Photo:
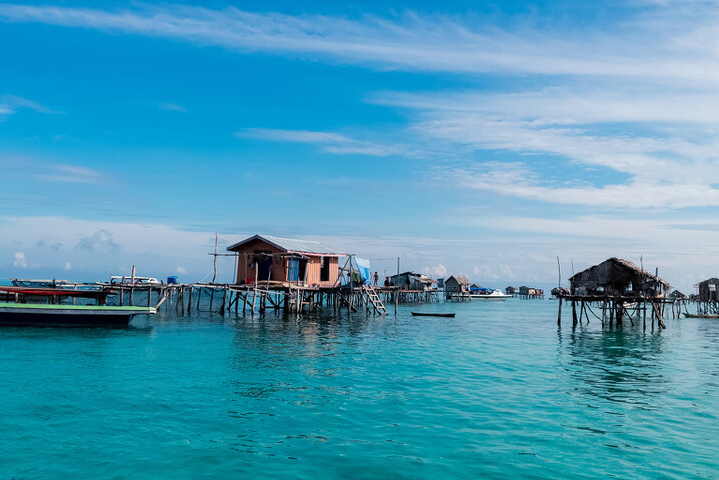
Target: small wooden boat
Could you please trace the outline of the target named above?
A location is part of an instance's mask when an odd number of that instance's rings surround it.
[[[5,302],[0,301],[0,326],[46,326],[69,327],[127,327],[132,318],[136,315],[148,315],[156,313],[156,308],[129,306],[106,306],[106,297],[111,293],[107,291],[98,291],[70,290],[59,288],[31,288],[12,286],[0,286],[0,296]],[[85,305],[63,304],[63,299],[73,298],[73,304],[77,298],[93,299],[97,301],[95,305]]]
[[[0,326],[39,326],[62,327],[127,327],[131,319],[136,315],[142,315],[155,314],[157,309],[150,307],[91,305],[34,304],[8,303],[2,302],[0,306]]]
[[[411,312],[412,316],[423,316],[442,317],[453,318],[457,314],[453,313],[433,313],[415,312]]]
[[[696,314],[684,313],[685,317],[688,318],[694,318],[713,319],[719,319],[719,315],[700,314]]]

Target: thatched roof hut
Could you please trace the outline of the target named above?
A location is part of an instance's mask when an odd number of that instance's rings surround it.
[[[445,292],[452,293],[456,293],[469,292],[470,286],[470,281],[466,277],[453,275],[448,278],[445,282]]]
[[[664,296],[669,288],[669,284],[657,276],[649,273],[628,260],[612,257],[597,265],[591,267],[576,274],[569,279],[572,294],[578,295],[640,296],[644,294],[653,297]]]

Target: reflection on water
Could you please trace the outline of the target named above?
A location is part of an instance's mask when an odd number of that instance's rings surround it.
[[[719,323],[669,321],[667,330],[650,334],[628,324],[610,331],[597,322],[557,331],[554,302],[510,300],[501,304],[426,304],[423,309],[456,311],[456,318],[411,317],[407,307],[395,318],[363,315],[290,315],[272,312],[254,316],[203,314],[176,316],[162,313],[127,330],[88,330],[0,329],[0,386],[3,392],[0,421],[0,478],[44,478],[42,472],[62,472],[66,477],[187,478],[288,477],[300,479],[331,478],[632,478],[684,477],[686,472],[710,479],[719,467],[714,455],[719,446]]]
[[[663,337],[659,332],[647,333],[638,328],[597,329],[583,328],[573,328],[570,333],[560,333],[563,351],[569,356],[564,366],[578,382],[576,389],[577,394],[594,396],[606,401],[627,403],[639,408],[661,408],[656,399],[668,390],[668,381],[663,372]]]

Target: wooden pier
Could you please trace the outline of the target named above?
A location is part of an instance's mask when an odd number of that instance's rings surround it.
[[[332,287],[302,286],[286,282],[262,281],[243,285],[208,283],[184,284],[145,284],[141,285],[121,284],[97,284],[98,288],[108,297],[108,302],[119,305],[136,305],[140,304],[159,308],[164,305],[166,309],[173,309],[180,313],[190,313],[194,311],[245,314],[263,313],[268,310],[281,310],[295,313],[326,311],[338,312],[343,309],[354,312],[364,309],[369,313],[380,315],[389,314],[384,304],[394,300],[396,294],[385,289],[381,290],[365,285],[352,288]]]

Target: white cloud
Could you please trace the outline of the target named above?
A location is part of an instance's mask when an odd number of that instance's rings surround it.
[[[432,274],[440,278],[446,276],[447,274],[447,269],[444,265],[440,264],[434,265],[431,269]]]
[[[275,141],[301,143],[315,145],[330,153],[339,154],[358,154],[374,156],[383,156],[407,154],[409,153],[407,148],[397,144],[385,144],[360,140],[341,134],[333,132],[253,128],[249,128],[238,132],[236,136]]]
[[[85,183],[90,184],[99,183],[107,181],[107,177],[105,173],[90,168],[73,165],[61,164],[49,164],[47,167],[47,173],[35,174],[33,176],[40,180],[52,182],[71,183]]]
[[[183,275],[187,274],[188,272],[188,270],[180,266],[178,266],[176,270],[177,273]]]
[[[438,15],[421,15],[410,12],[390,18],[366,15],[354,20],[343,17],[315,15],[290,16],[277,13],[252,13],[233,8],[218,10],[177,5],[155,7],[147,5],[118,10],[18,5],[0,5],[0,19],[9,22],[38,22],[47,24],[168,38],[247,51],[258,51],[310,55],[356,64],[368,63],[385,67],[433,71],[559,74],[691,79],[705,84],[719,78],[716,63],[696,63],[696,57],[717,57],[711,46],[702,41],[716,28],[717,18],[716,10],[710,6],[688,10],[674,4],[652,9],[647,13],[601,29],[563,29],[545,34],[540,28],[532,29],[525,23],[518,23],[505,29],[477,20],[460,21],[453,17]]]
[[[173,103],[165,102],[159,102],[158,105],[159,108],[164,110],[176,112],[187,112],[187,109],[184,107]]]
[[[24,253],[22,252],[17,252],[15,253],[14,254],[14,260],[12,265],[15,267],[20,268],[27,268],[28,266],[27,260]]]
[[[158,7],[142,5],[113,10],[46,6],[0,5],[0,19],[9,22],[32,22],[167,38],[245,51],[258,51],[391,69],[482,74],[531,75],[538,87],[528,90],[521,81],[503,93],[453,93],[441,95],[383,93],[373,99],[382,103],[409,108],[418,115],[412,128],[388,142],[366,133],[358,137],[335,132],[249,128],[237,135],[268,140],[312,144],[331,154],[398,155],[419,158],[433,155],[449,162],[477,152],[498,151],[525,158],[521,176],[511,180],[501,173],[460,170],[465,187],[551,203],[593,205],[602,208],[675,208],[719,205],[719,171],[714,167],[719,149],[719,52],[712,46],[719,26],[719,9],[714,2],[692,2],[691,9],[681,2],[648,2],[643,9],[626,9],[616,22],[581,29],[543,26],[509,21],[503,30],[476,17],[453,17],[409,12],[389,18],[367,15],[355,19],[316,15],[289,16],[278,13],[252,13],[233,8],[219,10],[175,5]],[[576,178],[559,187],[532,173],[529,155],[545,155],[556,159],[558,169],[565,165],[607,168],[626,176],[622,180],[602,185],[587,184]],[[60,172],[43,177],[58,181],[98,181],[91,173]],[[175,104],[163,103],[160,108],[183,110]],[[445,156],[438,144],[446,145],[451,154]]]
[[[83,235],[77,243],[75,249],[84,250],[91,252],[97,251],[115,253],[120,252],[121,248],[119,244],[117,244],[113,238],[113,233],[104,229],[101,229],[90,235]]]
[[[71,264],[70,262],[66,262],[64,268],[64,269],[69,271],[70,270],[72,269]]]
[[[20,109],[29,109],[40,113],[51,114],[56,114],[61,112],[54,111],[32,100],[14,95],[0,95],[0,120],[7,116],[14,114]]]

